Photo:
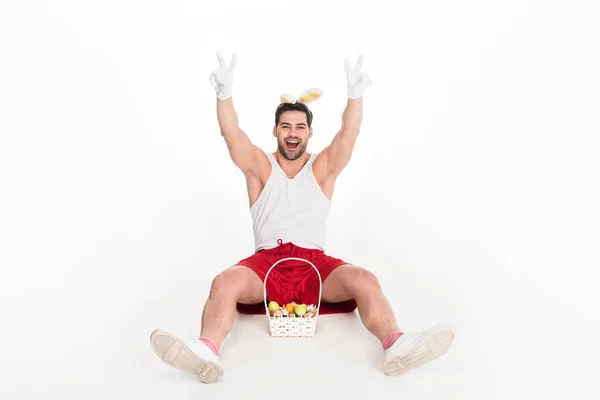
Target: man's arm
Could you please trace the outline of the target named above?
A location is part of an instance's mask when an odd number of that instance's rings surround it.
[[[266,156],[262,150],[252,144],[249,138],[244,131],[239,128],[238,117],[233,104],[232,96],[233,74],[238,61],[235,52],[232,58],[231,62],[228,66],[220,52],[217,52],[217,57],[219,61],[219,68],[213,71],[210,77],[210,81],[217,94],[217,117],[221,132],[221,134],[225,140],[232,160],[237,167],[247,176],[252,175],[258,176],[259,164],[261,154],[266,160]]]
[[[245,132],[239,126],[237,113],[233,105],[232,96],[224,100],[217,98],[217,116],[222,136],[224,139],[228,148],[230,156],[235,165],[246,175],[258,175],[258,161],[263,152],[262,150],[253,144]]]
[[[351,158],[352,152],[358,136],[362,122],[363,110],[363,95],[367,87],[371,85],[371,81],[368,75],[360,71],[364,55],[360,54],[356,66],[350,70],[349,62],[345,58],[344,63],[347,77],[348,97],[347,104],[342,116],[342,127],[337,133],[329,146],[325,148],[323,152],[325,156],[327,169],[327,176],[336,178],[348,164]]]
[[[342,126],[333,139],[330,145],[325,150],[326,154],[328,175],[338,176],[349,163],[357,137],[360,131],[360,127],[362,122],[363,106],[363,97],[355,99],[349,98],[345,109],[342,116]]]

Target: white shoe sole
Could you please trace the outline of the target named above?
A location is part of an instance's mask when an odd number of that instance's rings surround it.
[[[223,376],[224,372],[222,367],[212,362],[202,359],[190,350],[183,341],[171,334],[157,329],[152,332],[150,339],[151,345],[154,351],[160,359],[168,365],[178,370],[186,373],[198,380],[204,383],[214,383],[220,380]]]
[[[388,360],[384,365],[384,374],[392,376],[398,376],[437,359],[446,353],[452,344],[457,331],[452,326],[440,325],[429,329],[422,333],[416,344],[416,348],[404,354],[399,355]]]

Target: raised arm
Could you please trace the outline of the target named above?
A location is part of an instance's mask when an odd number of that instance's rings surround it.
[[[210,77],[210,81],[217,94],[217,117],[221,133],[227,145],[231,159],[234,163],[246,176],[259,174],[259,165],[267,158],[262,150],[256,146],[252,144],[248,136],[239,126],[238,116],[233,104],[232,95],[233,75],[237,62],[237,54],[233,54],[231,62],[228,66],[220,53],[216,53],[219,61],[220,68],[213,71]]]
[[[324,158],[328,176],[336,178],[348,164],[350,160],[357,137],[359,133],[362,122],[363,110],[363,96],[366,88],[372,84],[370,78],[367,74],[360,72],[364,55],[360,53],[356,66],[351,70],[347,58],[344,62],[347,78],[348,97],[347,104],[342,116],[342,127],[335,135],[330,145],[326,147],[323,151]]]

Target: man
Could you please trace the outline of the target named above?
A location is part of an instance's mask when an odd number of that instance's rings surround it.
[[[440,356],[448,350],[455,336],[455,329],[448,325],[438,325],[418,333],[404,333],[400,331],[391,308],[376,277],[366,269],[327,255],[324,250],[325,229],[336,179],[349,162],[361,125],[364,93],[371,80],[361,69],[363,57],[361,53],[353,69],[345,59],[348,95],[347,105],[342,117],[342,125],[330,144],[317,155],[306,152],[308,141],[313,136],[312,113],[303,102],[283,102],[277,107],[273,134],[277,139],[277,152],[267,154],[254,145],[238,124],[238,118],[232,102],[232,87],[237,58],[235,53],[229,66],[217,52],[220,68],[212,72],[210,80],[216,92],[218,122],[232,161],[245,175],[249,199],[250,212],[254,223],[255,254],[226,269],[214,278],[203,313],[200,337],[194,340],[185,341],[170,333],[156,329],[151,336],[151,345],[162,361],[206,383],[218,382],[224,375],[218,349],[233,325],[236,311],[264,302],[263,287],[266,272],[278,259],[295,257],[310,261],[318,269],[323,283],[320,314],[352,311],[356,306],[364,326],[381,341],[384,352],[383,372],[388,375],[400,375]],[[319,283],[314,278],[316,272],[297,261],[279,270],[273,269],[268,278],[267,292],[283,304],[297,300],[316,305]]]

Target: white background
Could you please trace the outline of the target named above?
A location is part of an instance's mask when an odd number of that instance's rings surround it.
[[[600,266],[599,105],[598,13],[589,1],[423,1],[419,2],[347,1],[221,1],[101,1],[4,1],[0,7],[0,277],[1,331],[0,393],[3,399],[64,398],[172,399],[313,397],[414,399],[597,398],[600,319],[597,270]],[[378,276],[404,330],[420,330],[442,321],[452,322],[459,332],[454,346],[444,358],[397,379],[382,375],[380,345],[362,326],[356,314],[321,317],[315,339],[271,339],[264,316],[240,316],[221,350],[227,378],[217,385],[202,385],[161,363],[151,350],[148,337],[157,326],[189,339],[198,335],[202,308],[213,276],[254,251],[244,178],[230,160],[216,120],[215,94],[207,77],[218,65],[215,51],[238,56],[233,91],[241,126],[265,152],[277,148],[271,131],[280,94],[319,86],[325,95],[311,106],[316,118],[309,152],[319,152],[338,129],[347,97],[343,59],[365,54],[363,69],[374,81],[364,98],[364,121],[352,160],[338,181],[328,232],[328,253],[372,270]]]

